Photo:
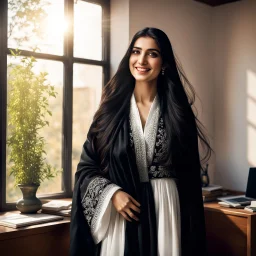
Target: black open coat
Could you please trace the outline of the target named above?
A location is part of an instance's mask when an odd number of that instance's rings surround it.
[[[180,201],[181,223],[181,246],[182,256],[191,255],[206,255],[205,227],[200,175],[200,168],[196,130],[194,120],[184,136],[188,146],[186,149],[179,146],[178,139],[172,138],[173,158],[173,165],[177,179],[177,184]],[[152,192],[143,193],[136,164],[135,154],[129,145],[129,117],[124,117],[120,123],[110,153],[110,164],[109,173],[104,177],[121,187],[125,192],[129,194],[141,203],[141,222],[127,222],[126,226],[125,241],[125,256],[142,256],[152,256],[157,255],[155,249],[148,244],[146,249],[142,250],[138,248],[144,243],[140,243],[142,228],[144,233],[150,233],[155,226],[153,196]],[[84,144],[80,162],[77,170],[73,195],[72,210],[70,233],[70,255],[83,255],[94,256],[99,255],[100,249],[100,244],[95,245],[92,238],[88,224],[83,214],[80,192],[80,186],[84,183],[88,182],[97,175],[103,176],[99,167],[99,160],[97,155],[93,150],[90,142],[88,138]]]

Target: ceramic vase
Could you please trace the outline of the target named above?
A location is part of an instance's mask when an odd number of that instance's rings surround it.
[[[16,206],[17,209],[22,213],[35,213],[39,210],[41,209],[42,205],[41,201],[36,197],[36,193],[39,186],[40,185],[24,185],[20,184],[17,186],[21,189],[23,196],[23,198],[17,201]]]

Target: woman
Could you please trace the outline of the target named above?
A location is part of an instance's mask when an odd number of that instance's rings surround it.
[[[127,51],[119,66],[117,73],[104,88],[99,109],[96,113],[84,145],[77,171],[72,206],[71,233],[71,244],[70,251],[71,255],[109,255],[113,256],[130,255],[150,256],[157,255],[163,256],[194,255],[206,255],[204,218],[200,174],[200,162],[198,150],[198,137],[207,148],[206,158],[210,156],[211,149],[199,126],[199,122],[192,111],[191,106],[194,101],[194,90],[179,67],[176,62],[169,39],[163,31],[155,28],[146,28],[135,34]],[[188,88],[184,89],[185,84]]]

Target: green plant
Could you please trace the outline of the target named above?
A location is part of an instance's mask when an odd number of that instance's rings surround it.
[[[9,119],[8,123],[9,129],[9,135],[7,141],[7,143],[11,150],[10,155],[10,160],[12,163],[12,170],[10,174],[15,176],[15,184],[40,184],[43,180],[55,177],[58,173],[58,171],[45,162],[45,158],[46,152],[44,151],[45,139],[40,136],[40,129],[49,124],[49,123],[46,119],[47,115],[51,115],[48,101],[49,97],[56,97],[56,93],[53,86],[49,85],[46,78],[47,74],[46,72],[42,72],[39,74],[34,73],[33,68],[36,61],[35,57],[22,57],[20,64],[9,64],[10,71],[8,80],[10,88],[9,92],[8,113]],[[17,51],[12,51],[12,56],[16,58],[21,54]]]

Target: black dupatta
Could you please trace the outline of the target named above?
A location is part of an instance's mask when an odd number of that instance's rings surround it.
[[[76,174],[73,196],[71,220],[70,231],[70,255],[84,255],[93,256],[100,255],[100,243],[95,245],[90,232],[90,228],[83,213],[83,209],[81,203],[80,188],[82,184],[89,184],[90,180],[98,175],[108,179],[113,183],[121,187],[125,192],[129,194],[141,203],[141,209],[140,222],[127,222],[125,237],[125,256],[152,256],[157,255],[157,237],[155,237],[155,216],[153,194],[150,183],[145,184],[141,183],[138,172],[134,153],[130,145],[129,128],[129,118],[125,117],[122,122],[120,122],[110,154],[110,166],[108,175],[103,175],[100,170],[98,163],[98,158],[93,150],[89,140],[84,143],[80,162]],[[182,256],[193,255],[206,255],[205,240],[205,229],[202,197],[200,177],[200,167],[197,140],[195,130],[191,130],[186,137],[189,147],[187,151],[182,152],[175,149],[173,157],[175,159],[174,164],[174,169],[176,174],[180,201],[181,215],[181,244]],[[173,144],[174,148],[179,146],[179,142],[174,137]]]

